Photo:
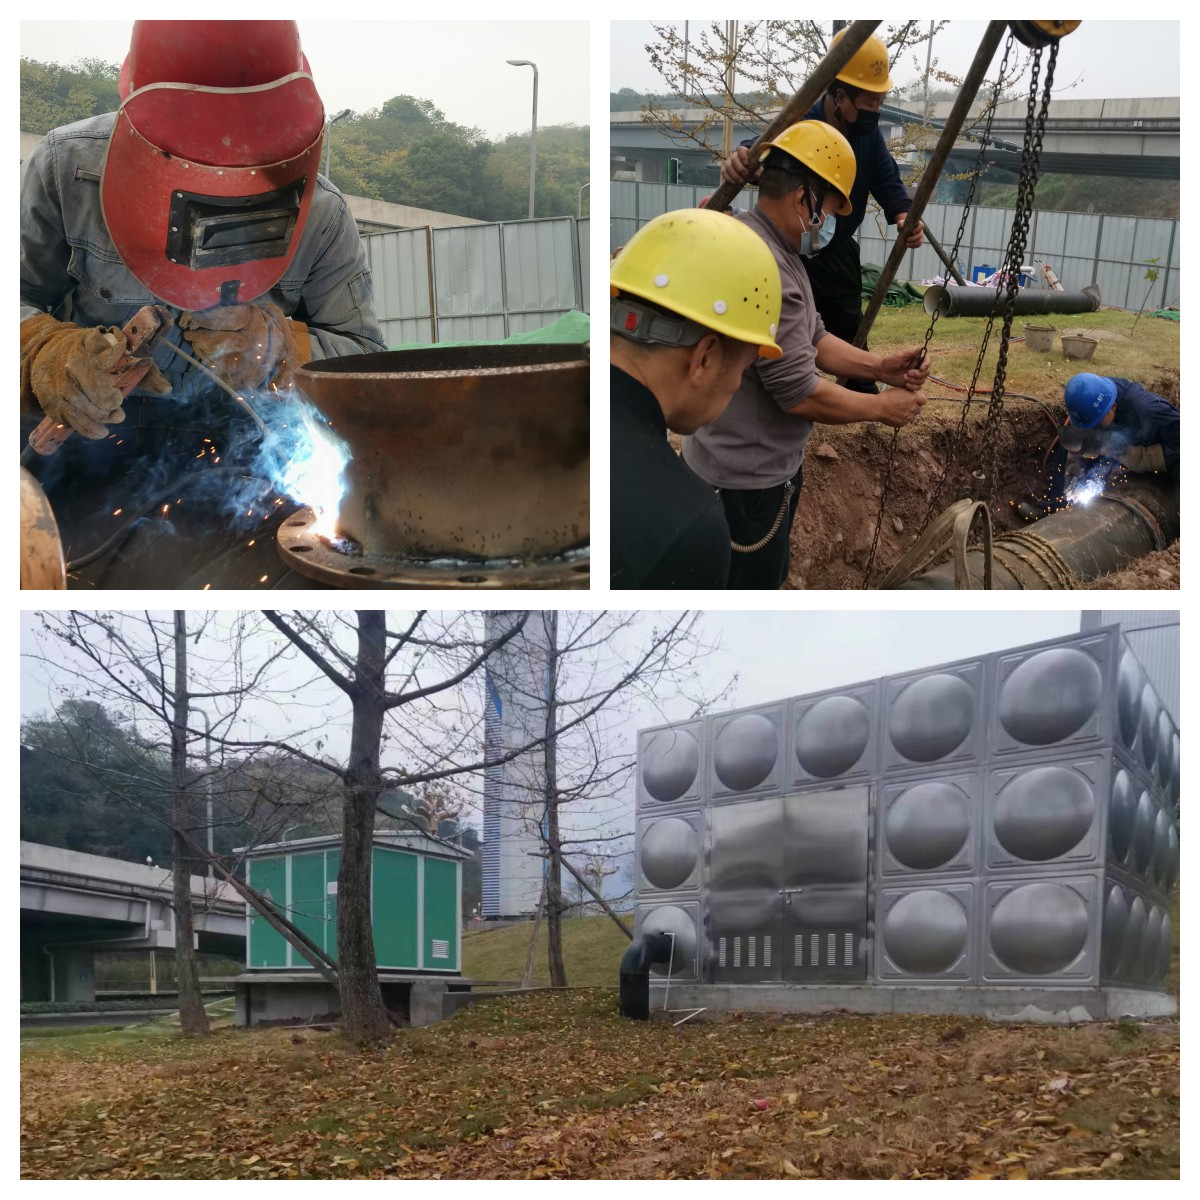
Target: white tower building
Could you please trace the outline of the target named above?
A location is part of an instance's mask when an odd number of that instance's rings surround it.
[[[485,772],[484,792],[481,912],[484,917],[514,917],[532,914],[538,906],[545,869],[540,831],[544,818],[545,755],[541,746],[504,763],[495,760],[544,733],[550,644],[546,613],[530,612],[522,630],[489,659],[486,672],[487,704],[485,723],[485,758],[493,764]],[[496,611],[485,615],[485,632],[489,639],[503,635],[522,614],[514,611]]]

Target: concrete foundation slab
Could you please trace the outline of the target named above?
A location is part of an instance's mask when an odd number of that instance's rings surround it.
[[[889,987],[885,985],[716,984],[672,983],[668,991],[664,984],[654,981],[651,988],[651,1009],[662,1009],[666,1001],[672,1009],[705,1008],[710,1010],[782,1013],[823,1013],[839,1011],[866,1014],[904,1013],[925,1014],[955,1014],[1008,1022],[1067,1024],[1131,1017],[1174,1016],[1178,1011],[1177,998],[1163,993],[1117,988],[1034,989],[1030,988],[939,988]]]
[[[339,998],[335,989],[310,971],[281,971],[277,972],[247,972],[235,978],[235,1025],[242,1026],[335,1019],[340,1013]],[[457,1011],[451,997],[470,990],[471,981],[458,976],[414,975],[380,972],[379,979],[384,1001],[390,1010],[402,1016],[414,1027],[436,1023]]]

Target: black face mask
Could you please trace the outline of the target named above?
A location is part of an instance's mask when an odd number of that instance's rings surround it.
[[[846,135],[851,138],[860,138],[874,132],[878,125],[879,119],[879,113],[871,110],[864,110],[856,108],[856,119],[852,122],[846,122]]]

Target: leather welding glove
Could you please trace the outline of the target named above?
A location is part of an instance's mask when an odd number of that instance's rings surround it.
[[[21,408],[23,412],[43,411],[50,419],[67,425],[87,438],[98,439],[108,437],[107,425],[122,423],[125,418],[122,395],[110,373],[128,349],[127,339],[121,329],[105,327],[85,328],[58,320],[48,314],[40,314],[21,321]],[[137,387],[152,394],[167,395],[172,386],[152,363]]]
[[[200,360],[217,372],[236,390],[262,388],[273,381],[281,388],[291,387],[293,370],[311,360],[312,355],[306,325],[286,317],[277,305],[269,302],[212,308],[199,313],[184,312],[177,322]]]
[[[1166,470],[1165,454],[1163,448],[1159,443],[1149,445],[1132,445],[1110,456],[1133,472],[1161,472]]]

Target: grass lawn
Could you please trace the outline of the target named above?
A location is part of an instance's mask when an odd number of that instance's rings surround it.
[[[569,918],[562,921],[563,955],[569,986],[616,986],[620,959],[629,941],[611,919],[604,915]],[[466,932],[463,941],[463,973],[472,980],[518,982],[522,979],[532,930],[532,921],[491,929],[485,928]],[[536,986],[548,985],[547,946],[547,926],[544,920],[539,929],[532,983]],[[630,913],[625,919],[633,928],[633,917]]]
[[[1039,353],[1029,350],[1023,342],[1014,342],[1009,349],[1006,376],[1006,390],[1029,394],[1042,400],[1060,402],[1065,383],[1079,371],[1136,379],[1153,391],[1163,378],[1178,377],[1180,361],[1180,323],[1143,315],[1134,329],[1135,314],[1113,308],[1087,314],[1019,317],[1014,319],[1013,337],[1023,336],[1023,324],[1053,325],[1060,333],[1085,333],[1100,341],[1091,361],[1066,361],[1058,339],[1052,352]],[[971,382],[986,322],[983,318],[942,318],[938,320],[930,346],[932,374],[964,388]],[[930,319],[918,303],[901,308],[886,308],[880,312],[868,341],[877,353],[923,343]],[[997,362],[1001,323],[997,317],[977,386],[989,396]],[[960,395],[931,382],[925,392],[932,399],[961,399]]]

